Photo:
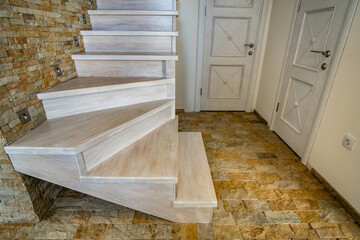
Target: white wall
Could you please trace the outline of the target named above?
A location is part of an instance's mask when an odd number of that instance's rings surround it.
[[[360,52],[359,48],[360,38],[360,12],[358,8],[351,28],[345,48],[329,97],[328,101],[309,159],[308,163],[324,177],[356,210],[360,212],[360,143],[358,143],[355,149],[351,152],[347,150],[341,145],[342,139],[346,133],[350,133],[360,139]],[[277,91],[289,33],[295,0],[274,0],[265,55],[256,104],[256,110],[269,122],[271,121],[272,113],[274,109]]]
[[[358,143],[353,151],[349,151],[344,148],[341,143],[345,133],[349,133],[356,137],[360,140],[360,50],[359,46],[360,40],[360,11],[358,6],[343,54],[326,107],[313,147],[308,163],[321,174],[359,213],[360,211],[360,144]]]
[[[179,33],[179,37],[177,39],[177,51],[179,56],[179,60],[176,64],[176,109],[185,109],[185,111],[194,111],[196,75],[197,46],[198,26],[198,0],[178,0],[178,7],[179,15],[177,25]]]
[[[294,7],[295,5],[295,0],[274,0],[273,2],[268,33],[266,46],[259,85],[255,107],[256,111],[266,120],[270,123],[275,103],[278,86],[280,79],[281,71],[285,55],[286,47],[290,30]]]

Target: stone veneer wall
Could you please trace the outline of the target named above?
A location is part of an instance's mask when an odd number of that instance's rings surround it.
[[[51,205],[61,189],[59,186],[15,172],[3,148],[7,144],[16,140],[29,131],[42,123],[46,118],[42,103],[37,98],[36,93],[77,76],[74,63],[71,59],[72,54],[84,51],[83,43],[80,37],[80,30],[91,29],[86,10],[94,8],[95,1],[89,0],[0,0],[0,130],[0,222],[8,222],[25,221],[29,222],[38,221]],[[22,125],[17,114],[21,110],[27,108],[32,119],[29,123]],[[53,65],[60,65],[62,72],[62,76],[57,77]],[[75,47],[73,36],[79,36],[80,46]],[[82,14],[86,14],[87,24],[84,24]]]

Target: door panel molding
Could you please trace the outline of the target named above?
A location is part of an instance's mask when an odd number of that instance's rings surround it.
[[[354,16],[358,4],[358,0],[349,0],[349,4],[337,42],[334,53],[333,51],[331,64],[327,70],[328,71],[327,75],[320,99],[319,100],[316,113],[314,119],[308,138],[302,158],[302,163],[306,165],[314,143],[316,135],[318,129],[324,112],[326,107],[326,103],[328,99],[330,92],[332,86],[335,78],[338,66],[340,62],[341,58]],[[270,129],[274,130],[277,114],[280,114],[280,112],[276,112],[277,104],[279,101],[281,93],[281,89],[285,79],[284,79],[286,71],[286,64],[289,59],[289,54],[296,21],[298,7],[302,0],[296,0],[289,36],[286,48],[285,56],[281,72],[281,78],[278,87],[276,100],[274,103],[272,118],[270,124]]]

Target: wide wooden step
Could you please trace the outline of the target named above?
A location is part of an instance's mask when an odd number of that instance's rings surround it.
[[[175,52],[176,46],[176,36],[179,34],[176,32],[165,32],[143,31],[80,31],[83,36],[85,48],[86,52],[156,52],[158,53]]]
[[[217,206],[217,200],[208,163],[201,133],[195,132],[180,132],[178,135],[178,153],[177,157],[179,173],[178,176],[178,181],[176,191],[176,198],[174,204],[174,208],[211,208]]]
[[[102,10],[122,9],[123,10],[171,10],[176,9],[176,4],[175,0],[97,0],[97,9]]]
[[[171,183],[175,184],[177,181],[177,139],[177,118],[166,123],[113,156],[96,167],[81,177],[81,182],[114,183]]]
[[[141,53],[137,52],[129,53],[124,52],[120,53],[114,52],[86,52],[81,54],[71,55],[75,62],[77,72],[79,77],[138,77],[173,78],[175,77],[175,61],[179,59],[176,53]]]
[[[88,13],[89,13],[92,27],[93,30],[107,30],[130,31],[176,31],[175,17],[179,13],[176,11],[155,11],[133,10],[89,10]]]
[[[100,77],[96,78],[86,77],[78,77],[56,86],[50,89],[38,94],[38,98],[42,100],[46,113],[48,119],[56,118],[78,114],[131,105],[140,103],[165,99],[174,99],[174,79],[148,78],[106,78]]]
[[[174,53],[171,52],[167,53],[162,53],[144,52],[146,53],[140,52],[120,52],[122,53],[116,52],[87,52],[83,53],[77,54],[72,55],[72,59],[75,60],[81,60],[96,61],[100,60],[109,61],[174,61],[178,60],[178,56]]]
[[[149,116],[158,115],[160,111],[172,107],[174,103],[173,99],[157,101],[133,105],[129,106],[82,114],[48,120],[38,127],[26,135],[5,148],[7,154],[50,154],[71,155],[79,153],[91,148],[109,139],[119,133],[122,133],[132,125],[139,123],[145,124]],[[143,136],[155,129],[144,129],[141,127],[136,130],[142,133],[142,129],[147,133],[140,134]],[[123,138],[129,140],[134,136],[124,135]],[[173,117],[169,116],[164,123]]]

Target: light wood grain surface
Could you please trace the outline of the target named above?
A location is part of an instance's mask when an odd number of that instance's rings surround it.
[[[175,79],[151,78],[141,78],[137,77],[125,78],[117,78],[95,77],[78,77],[73,79],[42,92],[37,95],[39,99],[46,99],[64,97],[69,96],[89,94],[103,92],[134,88],[143,87],[149,87],[159,85],[174,83]]]
[[[178,32],[170,31],[163,32],[159,31],[113,31],[96,31],[90,30],[92,31],[87,30],[85,31],[80,31],[81,35],[86,36],[178,36]]]
[[[140,53],[134,52],[130,53],[120,52],[122,53],[116,52],[86,52],[84,53],[83,53],[72,55],[72,59],[77,60],[117,60],[122,61],[120,60],[137,61],[159,61],[163,60],[164,61],[168,60],[170,61],[174,61],[178,60],[178,56],[174,53],[156,53],[158,52],[152,53]]]
[[[157,112],[159,108],[165,108],[174,104],[174,100],[163,100],[159,101],[144,103],[135,105],[88,113],[48,120],[38,127],[20,139],[9,146],[4,148],[8,154],[70,154],[76,154],[101,142],[127,127],[139,118],[154,111]]]
[[[97,0],[97,9],[102,10],[104,10],[108,9],[109,10],[114,9],[141,10],[172,10],[176,9],[176,4],[174,7],[173,0],[120,0],[122,1],[116,0]]]
[[[91,15],[131,15],[150,16],[171,16],[178,15],[178,11],[161,11],[141,10],[88,10],[88,14]]]
[[[179,208],[190,207],[217,207],[217,200],[207,159],[201,134],[197,132],[190,132],[186,133],[180,132],[178,135],[179,138],[178,143],[178,167],[179,171],[177,189],[177,195],[173,206]]]
[[[169,121],[126,148],[119,152],[90,171],[81,178],[82,181],[117,183],[123,183],[127,182],[134,183],[146,182],[171,183],[176,183],[177,181],[177,148],[177,119]]]

